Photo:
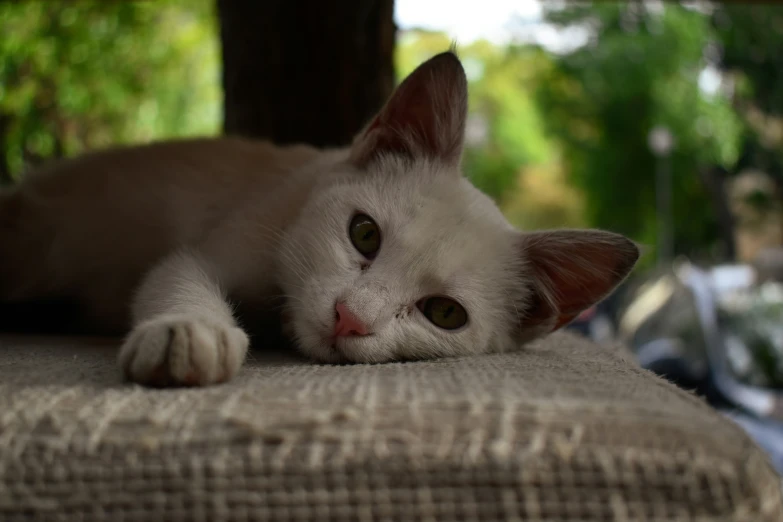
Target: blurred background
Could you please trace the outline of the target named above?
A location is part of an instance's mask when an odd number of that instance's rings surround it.
[[[496,200],[510,220],[519,228],[598,227],[622,233],[643,244],[646,252],[636,272],[612,298],[580,316],[571,328],[604,343],[624,343],[644,366],[701,395],[753,432],[783,470],[783,205],[783,7],[769,3],[626,1],[577,2],[522,0],[449,1],[445,0],[346,0],[342,3],[235,0],[160,0],[153,2],[0,2],[0,184],[13,184],[40,162],[118,144],[227,133],[324,145],[345,144],[380,105],[397,82],[423,61],[456,41],[470,81],[470,116],[467,129],[466,175]]]
[[[390,3],[396,32],[393,53],[394,76],[398,81],[424,60],[456,41],[470,77],[471,92],[466,171],[478,185],[494,197],[514,223],[522,228],[597,226],[623,233],[651,248],[643,263],[650,268],[662,256],[684,255],[706,262],[753,259],[762,248],[782,243],[783,133],[783,90],[779,88],[783,59],[783,8],[773,5],[715,5],[703,2],[541,2],[534,0],[489,0],[465,2],[398,0]],[[28,168],[44,160],[113,145],[222,132],[224,114],[220,30],[217,5],[211,0],[161,0],[154,2],[1,2],[0,10],[0,181],[11,184]]]

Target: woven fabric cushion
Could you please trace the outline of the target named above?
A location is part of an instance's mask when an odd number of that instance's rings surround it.
[[[277,355],[255,354],[235,382],[207,389],[151,390],[120,383],[114,350],[100,344],[15,339],[0,340],[0,520],[127,521],[392,521],[697,521],[780,522],[783,518],[780,482],[763,455],[741,430],[692,396],[639,369],[618,353],[562,333],[515,353],[405,364],[323,366]]]

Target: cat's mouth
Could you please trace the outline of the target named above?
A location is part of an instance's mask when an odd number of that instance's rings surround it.
[[[361,357],[357,357],[357,352],[360,348],[350,341],[349,338],[340,338],[330,337],[327,341],[327,343],[330,355],[344,363],[359,363],[364,362]],[[372,335],[371,333],[366,336]]]
[[[327,342],[328,346],[329,356],[330,361],[336,364],[354,364],[358,361],[352,360],[346,353],[337,343],[336,339],[331,339]]]

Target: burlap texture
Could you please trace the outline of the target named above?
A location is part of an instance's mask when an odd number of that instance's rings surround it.
[[[781,522],[783,513],[780,482],[763,455],[739,429],[693,397],[639,369],[618,354],[562,333],[517,353],[404,364],[328,366],[257,353],[233,383],[206,389],[152,390],[120,383],[113,349],[74,341],[0,340],[0,521],[56,520],[71,521],[388,521],[692,521]]]

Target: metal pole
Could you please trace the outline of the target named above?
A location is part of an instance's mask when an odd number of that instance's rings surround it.
[[[669,154],[658,156],[656,163],[656,188],[657,210],[658,256],[659,265],[663,268],[667,266],[671,261],[673,257],[673,228],[672,205],[672,176],[670,158]]]

